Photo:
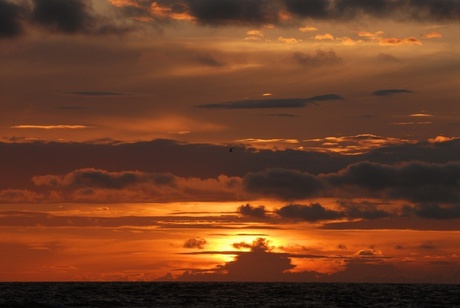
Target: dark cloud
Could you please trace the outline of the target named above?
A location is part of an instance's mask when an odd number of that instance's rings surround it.
[[[345,169],[335,174],[325,175],[330,184],[344,187],[353,186],[366,189],[368,192],[391,198],[395,198],[404,199],[415,202],[435,202],[456,203],[460,202],[460,162],[450,162],[443,164],[439,164],[416,162],[411,162],[399,165],[386,165],[377,163],[365,162],[360,162],[349,166]]]
[[[278,1],[264,0],[221,0],[217,2],[212,0],[185,0],[184,2],[187,6],[190,12],[190,14],[196,18],[198,22],[205,24],[255,24],[278,23],[279,17],[278,13],[279,5]]]
[[[345,99],[341,96],[336,94],[326,94],[305,98],[294,98],[272,99],[249,100],[233,101],[219,103],[199,105],[195,107],[213,109],[257,109],[280,108],[300,108],[304,107],[309,104],[313,104],[318,101],[335,100],[341,100]]]
[[[198,237],[194,238],[191,238],[186,241],[183,246],[185,248],[191,248],[204,249],[204,248],[207,243],[207,242],[204,238]]]
[[[25,12],[25,9],[19,5],[5,0],[0,0],[0,38],[12,38],[17,36],[21,34],[23,30],[21,20]]]
[[[381,209],[379,209],[377,205],[367,201],[363,201],[358,203],[351,201],[347,200],[343,200],[338,202],[341,210],[347,218],[352,219],[358,218],[369,219],[376,219],[393,216],[392,214]]]
[[[271,252],[271,248],[268,240],[264,238],[259,238],[250,243],[243,242],[241,243],[236,243],[232,246],[239,249],[243,248],[250,249],[250,252],[209,252],[213,254],[231,254],[236,255],[234,260],[218,266],[212,269],[207,269],[205,273],[201,271],[187,271],[176,279],[180,281],[246,281],[282,281],[286,280],[286,272],[295,267],[287,254]]]
[[[423,218],[434,219],[456,219],[460,218],[460,203],[454,204],[447,204],[441,205],[437,203],[427,203],[423,202],[425,203],[418,204],[412,207],[406,208],[406,212],[413,213],[418,216]]]
[[[310,1],[294,0],[284,0],[287,7],[290,12],[300,17],[316,18],[323,19],[350,20],[366,16],[377,18],[388,18],[401,21],[424,21],[428,20],[435,21],[458,21],[460,16],[460,3],[455,0],[445,0],[437,1],[433,0],[423,1],[414,0],[404,1],[380,0],[369,1],[363,0],[314,0]]]
[[[64,187],[79,188],[83,187],[98,188],[119,189],[140,184],[151,183],[155,185],[166,186],[175,186],[176,184],[175,177],[171,174],[148,174],[134,171],[116,172],[110,172],[102,170],[88,168],[77,170],[62,177],[50,175],[44,176],[37,176],[32,179],[36,185],[44,185],[54,187]]]
[[[242,206],[238,207],[237,212],[244,216],[259,218],[264,218],[266,214],[266,211],[264,206],[263,205],[256,207],[251,206],[250,204],[245,204],[247,205],[240,205]]]
[[[327,193],[341,199],[350,196],[383,197],[389,199],[399,198],[419,203],[434,203],[446,208],[446,204],[458,204],[458,159],[460,151],[460,139],[443,142],[421,142],[413,144],[398,144],[386,146],[358,155],[345,155],[293,150],[277,151],[252,149],[240,147],[236,148],[238,157],[228,156],[228,146],[181,143],[170,140],[157,140],[149,142],[120,143],[116,142],[92,144],[84,143],[45,143],[41,142],[23,143],[0,143],[0,168],[3,174],[0,184],[0,190],[12,189],[23,191],[35,192],[43,187],[37,187],[31,179],[46,175],[51,176],[41,178],[41,183],[49,186],[53,182],[62,184],[63,176],[68,174],[68,179],[73,178],[75,171],[91,167],[97,170],[107,170],[100,176],[112,178],[118,175],[118,186],[129,174],[121,175],[130,170],[139,170],[131,175],[139,181],[144,180],[156,187],[154,178],[149,178],[149,174],[161,174],[185,178],[217,179],[222,173],[230,178],[220,182],[229,191],[239,186],[239,179],[243,180],[243,186],[247,191],[265,196],[271,196],[290,201],[319,196]],[[109,183],[103,184],[94,179],[93,183],[105,188]],[[420,215],[424,212],[419,207]],[[271,167],[279,170],[266,169]]]
[[[330,220],[342,218],[344,217],[344,213],[337,211],[326,209],[322,205],[318,203],[308,205],[292,204],[282,207],[274,212],[283,218],[313,222],[324,220]]]
[[[79,33],[84,34],[119,34],[133,30],[127,27],[118,26],[116,21],[99,15],[94,11],[90,0],[68,0],[64,1],[58,0],[32,0],[31,2],[23,1],[16,3],[0,0],[0,38],[5,37],[14,37],[23,33],[23,25],[30,24],[40,26],[48,31],[69,34],[75,34]]]
[[[307,1],[297,0],[285,0],[284,3],[289,12],[293,13],[293,14],[303,18],[305,17],[312,18],[326,18],[330,17],[329,1],[321,0],[311,0]]]
[[[406,89],[384,89],[380,90],[377,90],[371,93],[375,96],[387,96],[397,94],[409,93],[413,93],[414,92]]]
[[[64,1],[56,0],[34,0],[34,8],[32,12],[32,20],[38,24],[48,27],[60,32],[69,33],[88,32],[94,25],[94,21],[93,17],[89,12],[89,6],[87,1],[83,0],[68,0]]]
[[[253,25],[276,24],[292,25],[302,19],[314,19],[340,21],[348,21],[366,17],[404,21],[418,21],[423,22],[430,21],[457,22],[460,17],[460,3],[455,0],[444,0],[438,1],[432,0],[424,1],[412,0],[404,1],[382,0],[369,1],[361,0],[274,0],[222,0],[218,2],[211,0],[187,0],[183,1],[155,1],[160,5],[167,8],[172,13],[187,13],[200,24],[209,25]],[[151,16],[156,19],[167,19],[167,16],[156,16],[149,13],[149,8],[152,1],[137,0],[134,5],[121,9],[129,16]],[[279,13],[284,11],[294,16],[294,20],[287,20],[281,17]]]
[[[243,178],[243,186],[246,191],[266,196],[271,196],[286,200],[304,199],[304,198],[316,196],[320,193],[323,188],[323,184],[313,175],[295,170],[277,169],[269,169],[265,171],[249,173]]]
[[[310,66],[333,65],[339,64],[343,62],[343,59],[338,56],[333,50],[326,51],[320,50],[316,50],[316,54],[309,54],[300,52],[296,52],[292,55],[295,62],[303,66],[310,67]]]

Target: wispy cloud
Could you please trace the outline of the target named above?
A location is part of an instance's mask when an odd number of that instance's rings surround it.
[[[93,128],[92,126],[80,125],[15,125],[17,126],[12,126],[9,128],[20,129],[43,129],[47,130],[60,129],[82,129]]]
[[[382,90],[377,90],[371,93],[375,96],[387,96],[396,94],[413,93],[413,91],[405,89],[380,89]]]
[[[201,108],[212,109],[257,109],[280,108],[300,108],[304,107],[309,104],[314,104],[319,101],[336,100],[343,100],[344,98],[337,94],[326,94],[305,98],[291,98],[269,99],[246,100],[232,101],[219,103],[199,105],[195,107]]]

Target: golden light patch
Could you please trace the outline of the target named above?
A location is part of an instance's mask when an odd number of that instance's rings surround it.
[[[186,12],[177,13],[173,11],[172,7],[163,6],[157,3],[158,2],[153,2],[150,8],[150,11],[153,16],[177,20],[193,21],[196,19],[195,18]]]
[[[298,30],[301,32],[313,32],[318,31],[318,28],[310,26],[306,26],[304,27],[300,27]]]

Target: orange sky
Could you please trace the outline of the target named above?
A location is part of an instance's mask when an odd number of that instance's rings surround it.
[[[460,86],[459,1],[263,0],[188,0],[166,1],[116,0],[0,0],[0,281],[160,280],[418,282],[459,283],[460,247]]]

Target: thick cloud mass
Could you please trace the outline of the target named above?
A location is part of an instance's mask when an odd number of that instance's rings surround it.
[[[332,185],[341,186],[353,186],[363,188],[370,192],[378,192],[383,193],[389,197],[405,199],[416,202],[441,202],[454,203],[460,201],[460,162],[451,162],[444,164],[433,164],[417,162],[412,162],[402,165],[386,165],[375,163],[365,162],[361,162],[351,165],[338,173],[325,176]]]
[[[261,218],[265,217],[266,211],[265,212],[265,207],[263,206],[254,207],[249,204],[245,204],[247,205],[240,205],[242,206],[238,207],[238,211],[241,215],[250,217]]]
[[[284,218],[297,219],[312,222],[323,220],[328,220],[341,218],[345,215],[341,212],[325,209],[321,204],[316,203],[309,205],[291,204],[283,207],[275,212],[279,215]]]
[[[384,0],[367,1],[359,0],[225,0],[218,1],[210,0],[155,1],[149,0],[134,0],[125,2],[113,7],[120,13],[110,18],[104,18],[92,12],[92,5],[95,0],[32,0],[32,5],[26,1],[17,4],[0,0],[0,37],[15,37],[22,33],[22,23],[33,23],[41,25],[50,30],[70,34],[78,33],[93,34],[126,32],[128,28],[120,28],[115,25],[125,22],[132,18],[151,18],[152,24],[175,18],[174,14],[187,15],[200,24],[223,25],[258,25],[271,24],[298,25],[298,21],[305,18],[337,21],[342,20],[346,21],[364,17],[392,19],[403,21],[459,22],[460,18],[460,0],[408,0],[404,1]],[[169,12],[171,16],[155,13],[152,9],[153,2],[163,12]],[[301,57],[300,61],[311,61]],[[295,18],[285,18],[290,15]]]
[[[34,0],[35,5],[32,14],[32,19],[39,24],[50,27],[62,32],[69,33],[84,32],[90,29],[93,22],[92,18],[88,13],[88,9],[86,3],[82,0],[68,0],[64,1],[58,0]]]
[[[13,3],[9,2],[5,0],[0,0],[0,38],[4,37],[5,38],[14,37],[18,35],[22,32],[21,18],[24,11],[24,9],[17,5]]]
[[[403,21],[450,21],[457,22],[460,18],[460,2],[456,0],[426,0],[422,1],[416,0],[399,1],[389,0],[276,0],[272,1],[266,0],[224,0],[220,1],[206,0],[186,0],[173,2],[157,1],[162,5],[169,6],[173,12],[175,7],[180,7],[182,11],[186,11],[200,23],[217,25],[236,24],[285,24],[293,21],[283,19],[279,13],[284,12],[299,19],[305,18],[327,20],[352,20],[357,18],[366,17],[393,19]],[[151,1],[137,0],[130,10],[124,10],[133,13],[140,14],[139,6],[147,10]]]
[[[303,199],[317,195],[323,188],[323,184],[313,175],[293,170],[277,169],[270,169],[264,172],[250,173],[245,176],[243,182],[244,187],[247,191],[268,196],[273,196],[281,199],[288,200]]]
[[[191,15],[195,17],[199,21],[203,23],[212,24],[241,23],[255,24],[264,23],[276,23],[278,18],[277,9],[278,6],[276,1],[266,0],[222,0],[218,1],[210,0],[186,0],[185,2],[189,8]]]
[[[138,184],[151,183],[157,185],[175,186],[175,177],[170,174],[147,174],[139,172],[108,172],[103,170],[91,169],[81,169],[68,174],[63,177],[50,175],[48,176],[39,176],[32,178],[37,185],[42,185],[64,187],[70,187],[74,188],[83,187],[103,188],[114,189],[120,189]]]

